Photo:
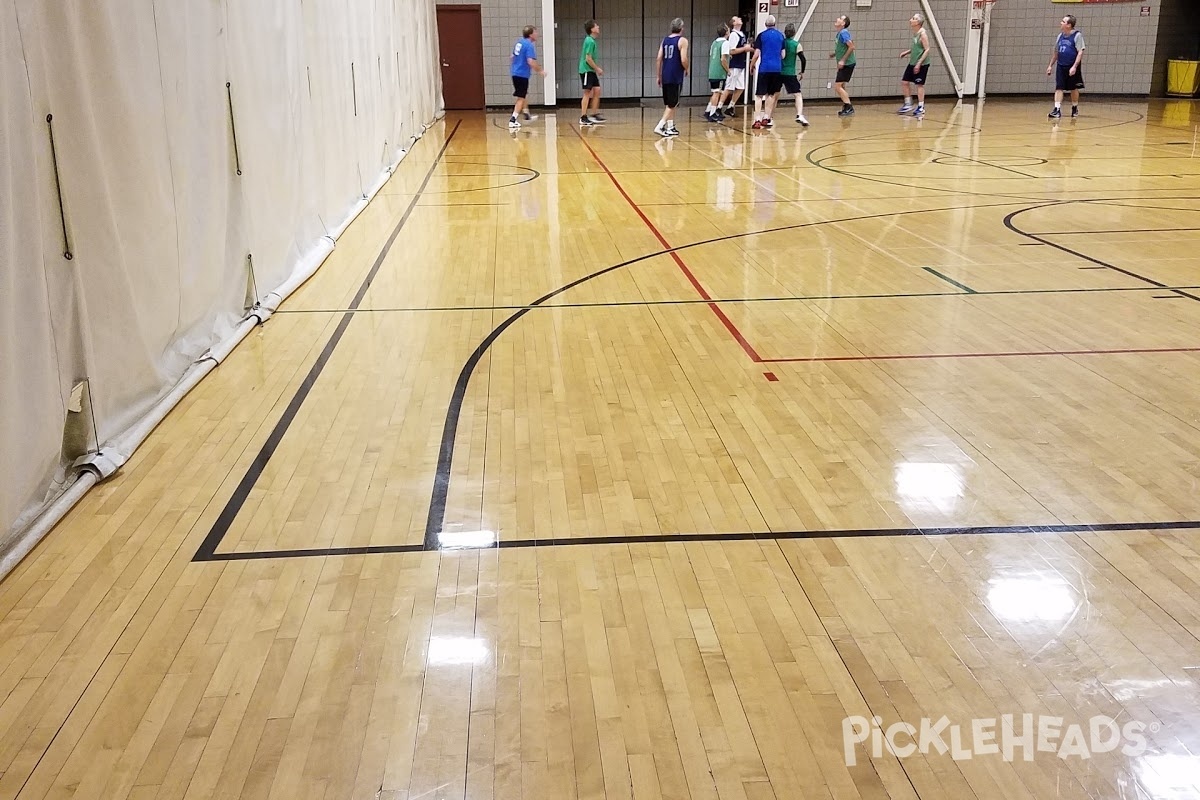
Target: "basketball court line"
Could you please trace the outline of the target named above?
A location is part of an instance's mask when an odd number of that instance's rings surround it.
[[[694,299],[608,301],[569,303],[549,303],[538,305],[450,306],[428,307],[391,307],[347,309],[308,309],[278,310],[275,314],[408,313],[444,313],[467,312],[569,309],[670,306],[716,303],[721,304],[741,304],[813,301],[914,299],[947,297],[959,298],[968,293],[956,291],[951,292],[897,293],[830,295],[807,295]],[[1163,291],[1159,287],[1149,286],[1130,287],[1085,287],[1077,288],[976,290],[970,293],[981,297],[1103,293],[1129,293]],[[1169,290],[1200,290],[1200,285],[1162,287]],[[1106,266],[1082,266],[1080,270],[1106,270]],[[1029,242],[1018,246],[1045,246],[1040,242]]]
[[[932,354],[928,353],[906,354],[840,356],[789,357],[764,359],[762,363],[812,363],[913,360],[965,359],[1094,355],[1149,354],[1183,353],[1200,352],[1200,347],[1173,347],[1171,348],[1128,348],[1083,350],[958,353]]]
[[[277,559],[413,553],[428,551],[483,550],[576,546],[651,544],[667,544],[687,542],[717,542],[851,539],[855,538],[961,536],[1020,534],[1040,535],[1142,531],[1200,531],[1200,520],[1120,522],[1114,523],[922,527],[788,531],[622,535],[581,537],[555,537],[528,539],[499,539],[488,545],[477,547],[429,547],[428,543],[407,545],[382,545],[250,551],[197,554],[192,562],[220,562]]]
[[[197,551],[195,558],[213,554],[240,511],[250,492],[258,480],[341,340],[354,316],[353,312],[361,303],[400,233],[405,226],[461,124],[461,120],[454,124],[425,175],[424,179],[386,241],[341,320],[263,445]]]
[[[581,141],[630,205],[634,208],[665,249],[605,268],[560,287],[526,306],[514,307],[516,311],[489,334],[463,366],[448,408],[427,522],[424,542],[419,545],[391,545],[343,548],[316,548],[218,553],[216,549],[247,498],[250,491],[311,388],[353,314],[365,309],[358,308],[374,275],[399,231],[399,227],[394,231],[340,325],[265,444],[194,557],[196,561],[268,558],[313,557],[391,552],[411,552],[441,549],[438,538],[443,528],[458,421],[469,380],[483,355],[500,334],[531,310],[542,307],[555,307],[546,302],[562,293],[604,274],[669,253],[701,296],[699,300],[683,302],[704,303],[720,317],[728,319],[716,305],[720,302],[745,302],[741,301],[719,301],[711,297],[678,255],[678,251],[716,242],[770,233],[859,220],[889,218],[911,214],[1012,206],[1014,202],[975,204],[956,207],[893,212],[834,220],[826,220],[779,227],[762,231],[749,231],[676,247],[672,247],[626,192],[584,137],[580,135]],[[670,534],[663,536],[621,537],[597,537],[577,539],[508,540],[497,547],[523,547],[556,544],[595,544],[644,541],[651,542],[685,541],[689,536],[697,539],[776,538],[822,538],[844,536],[973,533],[1056,532],[1155,529],[1200,529],[1200,522],[1147,522],[1092,525],[1012,526],[973,526],[950,528],[904,528],[863,531],[814,531],[755,534]],[[401,221],[401,226],[417,205],[461,122],[450,133]],[[1011,220],[1016,214],[1053,205],[1090,202],[1086,200],[1057,201],[1034,199],[1035,205],[1014,212],[1005,220]],[[742,337],[739,343],[755,363],[782,363],[788,360],[762,360]],[[986,357],[987,354],[914,354],[906,357]],[[985,294],[1050,293],[1084,291],[1071,290],[998,291]],[[1132,273],[1134,278],[1155,283],[1151,291],[1176,290]],[[1127,352],[1191,352],[1191,349],[1138,350]],[[1045,355],[1093,354],[1101,351],[1081,351],[1074,353],[1063,351]],[[622,304],[625,305],[651,305],[676,303],[680,301],[650,302]],[[1011,354],[991,354],[997,357],[1044,354],[1040,353],[1015,353]],[[958,293],[932,293],[932,296],[964,296]],[[1087,257],[1081,256],[1106,268],[1119,269]],[[1044,244],[1074,253],[1067,248],[1038,240]],[[1013,231],[1029,237],[1037,237],[1012,227]],[[859,360],[881,360],[870,356],[853,358]],[[953,193],[989,196],[983,193]],[[768,380],[776,377],[772,373],[766,373]],[[581,306],[609,304],[575,304]]]

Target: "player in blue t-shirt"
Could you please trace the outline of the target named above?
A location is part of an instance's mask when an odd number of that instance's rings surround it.
[[[755,120],[752,127],[756,129],[773,127],[772,116],[779,94],[783,87],[782,64],[785,42],[784,34],[776,29],[776,18],[769,14],[765,19],[765,29],[755,38],[752,68],[757,70],[755,98]]]
[[[512,48],[510,72],[514,89],[515,105],[509,121],[509,129],[516,130],[520,128],[519,116],[523,113],[526,122],[536,119],[528,110],[527,97],[530,78],[533,72],[544,76],[544,71],[537,61],[535,44],[538,38],[538,32],[534,26],[526,26],[523,30],[521,39],[516,42]]]

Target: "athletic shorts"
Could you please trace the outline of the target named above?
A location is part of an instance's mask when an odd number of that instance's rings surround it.
[[[904,82],[910,82],[920,86],[925,85],[930,65],[926,63],[920,66],[920,68],[916,68],[911,64],[906,67],[902,80]]]
[[[1074,76],[1070,75],[1070,65],[1057,65],[1056,88],[1058,90],[1071,91],[1085,88],[1082,70],[1082,65],[1077,70]]]
[[[796,75],[782,75],[782,81],[783,87],[790,95],[800,95],[802,92],[801,80]]]
[[[725,79],[709,79],[710,86],[710,90],[714,92],[722,90],[725,88]]]
[[[679,105],[682,89],[682,84],[664,83],[662,89],[663,100],[666,107],[674,109]]]
[[[731,68],[725,81],[725,90],[745,90],[746,86],[746,77],[744,68]]]
[[[599,77],[595,72],[580,73],[581,86],[584,91],[600,87],[600,82]]]
[[[840,83],[847,83],[851,81],[855,68],[856,64],[850,64],[838,68],[835,78],[835,82]]]
[[[530,79],[526,77],[516,76],[512,76],[512,81],[514,89],[513,96],[522,99],[526,98],[528,91]]]
[[[783,86],[783,76],[777,72],[758,73],[756,88],[756,95],[760,97],[772,96],[779,93]]]

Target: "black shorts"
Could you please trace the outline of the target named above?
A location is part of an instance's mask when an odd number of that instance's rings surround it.
[[[920,68],[916,68],[911,64],[906,67],[902,80],[904,82],[910,82],[920,86],[925,84],[929,70],[930,65],[927,63],[920,65]]]
[[[794,95],[798,95],[802,93],[801,82],[797,76],[793,75],[782,75],[782,84],[787,93]]]
[[[679,105],[682,89],[682,84],[664,83],[662,86],[662,93],[665,106],[669,108],[675,108]]]
[[[709,79],[710,86],[710,90],[714,92],[723,90],[725,87],[725,79]]]
[[[1082,65],[1077,70],[1074,76],[1070,75],[1070,65],[1057,65],[1056,90],[1072,91],[1085,88],[1082,70]]]
[[[581,87],[584,91],[600,87],[600,83],[599,76],[594,72],[580,73]]]
[[[845,66],[838,68],[835,78],[835,83],[847,83],[851,81],[855,68],[856,64],[848,64]]]
[[[756,88],[756,96],[761,97],[771,96],[779,93],[783,86],[783,76],[777,72],[758,73]]]
[[[526,98],[528,91],[530,79],[526,77],[516,76],[512,76],[512,81],[514,89],[513,96],[522,99]]]

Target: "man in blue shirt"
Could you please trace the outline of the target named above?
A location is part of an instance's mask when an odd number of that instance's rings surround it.
[[[1062,117],[1061,107],[1065,90],[1071,92],[1072,111],[1071,117],[1078,117],[1079,90],[1085,88],[1082,70],[1082,61],[1085,49],[1085,45],[1082,33],[1076,30],[1077,19],[1072,15],[1065,15],[1060,22],[1060,33],[1055,43],[1055,49],[1047,69],[1047,75],[1054,74],[1057,65],[1054,109],[1048,115],[1050,119],[1057,119]]]
[[[765,28],[756,38],[754,45],[753,69],[757,70],[755,105],[755,120],[752,127],[758,129],[773,127],[772,115],[780,92],[783,86],[782,63],[786,37],[776,29],[776,18],[769,14],[765,19]]]
[[[523,113],[526,122],[536,119],[528,111],[527,96],[531,74],[536,71],[540,75],[544,75],[544,71],[537,62],[535,44],[538,38],[538,32],[534,26],[526,26],[523,30],[521,39],[515,43],[512,52],[510,72],[514,89],[515,105],[509,121],[509,128],[514,131],[520,128],[519,116]]]

